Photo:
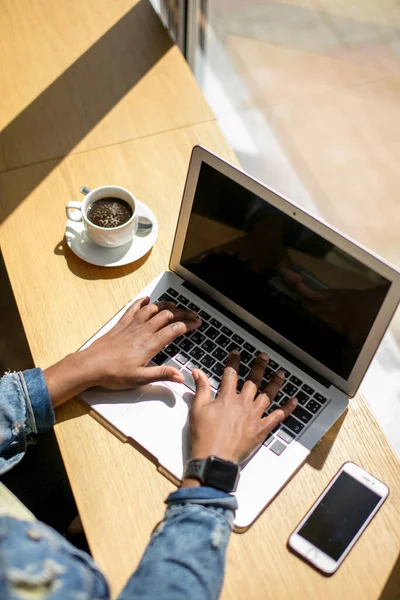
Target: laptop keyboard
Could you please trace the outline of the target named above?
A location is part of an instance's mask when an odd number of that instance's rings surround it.
[[[238,383],[238,390],[241,390],[250,371],[252,363],[258,354],[262,351],[223,324],[211,314],[198,306],[176,290],[171,287],[157,301],[175,302],[177,306],[185,307],[196,312],[203,321],[200,327],[177,339],[166,347],[154,357],[153,362],[158,365],[170,365],[180,370],[184,377],[184,384],[195,393],[195,384],[190,372],[194,368],[199,368],[208,375],[214,400],[221,382],[227,356],[232,350],[237,349],[241,355]],[[312,422],[328,402],[328,398],[315,391],[312,387],[270,358],[259,391],[263,389],[277,370],[284,371],[285,381],[273,402],[264,414],[265,417],[281,406],[290,398],[296,396],[298,400],[298,404],[294,411],[277,427],[269,434],[264,443],[275,455],[280,456],[291,442],[300,436],[305,428]]]

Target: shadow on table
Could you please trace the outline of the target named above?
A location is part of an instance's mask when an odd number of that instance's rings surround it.
[[[380,596],[379,595],[379,600],[394,600],[400,598],[400,553],[395,563],[387,581],[383,590]]]
[[[101,37],[29,105],[0,132],[0,156],[3,172],[32,163],[41,163],[26,179],[21,187],[17,186],[11,190],[7,198],[2,196],[0,206],[0,222],[4,221],[13,211],[105,116],[142,78],[162,57],[172,46],[172,42],[150,4],[147,0],[141,0]],[[138,21],[147,25],[140,28],[134,26]],[[134,59],[140,55],[140,61]]]
[[[347,408],[336,422],[322,439],[320,443],[312,450],[307,461],[310,466],[315,469],[320,470],[322,469],[336,439],[347,415]]]
[[[64,257],[68,267],[73,274],[85,280],[114,279],[120,278],[121,276],[130,275],[142,267],[151,255],[152,249],[151,249],[140,259],[132,263],[117,267],[103,267],[90,264],[81,259],[73,253],[67,245],[65,239],[57,244],[54,250],[54,254]]]

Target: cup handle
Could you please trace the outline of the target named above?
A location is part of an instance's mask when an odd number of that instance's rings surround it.
[[[82,213],[78,216],[74,214],[71,210],[72,209],[76,209],[80,211],[81,213],[82,204],[81,202],[71,201],[66,206],[66,214],[68,219],[77,222],[82,221]]]

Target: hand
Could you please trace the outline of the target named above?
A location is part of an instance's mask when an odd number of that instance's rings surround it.
[[[235,350],[228,357],[219,393],[213,402],[211,402],[211,388],[207,377],[201,370],[193,370],[192,373],[196,383],[196,395],[190,414],[191,458],[206,458],[211,455],[240,464],[250,457],[264,441],[270,432],[291,413],[298,403],[294,397],[266,417],[262,418],[264,413],[272,402],[284,381],[283,371],[276,372],[261,394],[257,395],[269,358],[267,354],[261,353],[256,359],[241,392],[237,394],[237,385],[240,356]]]
[[[176,338],[196,328],[201,324],[201,320],[193,312],[183,308],[176,308],[174,304],[168,303],[149,304],[149,298],[143,298],[133,303],[113,329],[97,340],[88,349],[92,355],[91,359],[97,373],[97,385],[113,389],[122,389],[138,387],[153,382],[167,380],[181,383],[184,379],[180,371],[172,367],[160,366],[147,366],[150,361],[162,348],[170,343]]]
[[[95,341],[86,349],[68,356],[64,359],[44,372],[47,385],[54,406],[90,387],[101,386],[113,389],[124,389],[138,387],[155,381],[168,380],[183,383],[183,375],[175,368],[163,366],[147,366],[153,357],[165,346],[178,337],[199,326],[201,322],[192,311],[176,307],[171,303],[149,304],[149,297],[135,301],[111,330]]]

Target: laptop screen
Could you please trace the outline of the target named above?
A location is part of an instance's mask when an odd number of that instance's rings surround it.
[[[390,287],[390,282],[359,261],[212,167],[202,162],[182,254],[181,265],[343,378],[348,378]],[[271,198],[277,197],[272,191]]]

